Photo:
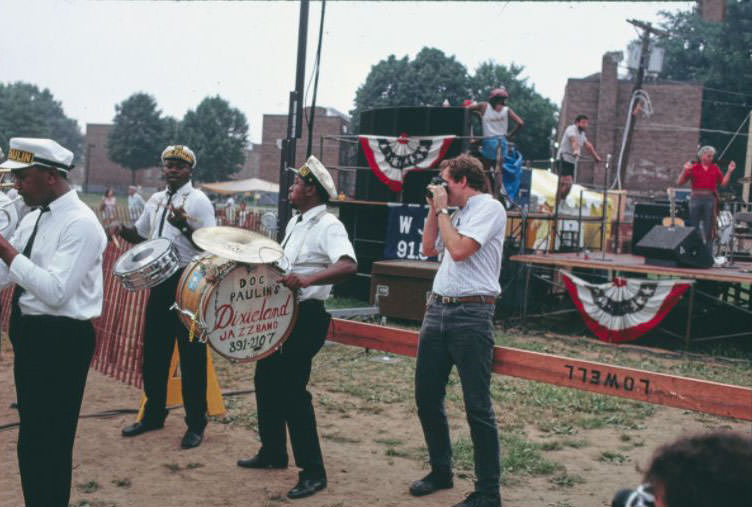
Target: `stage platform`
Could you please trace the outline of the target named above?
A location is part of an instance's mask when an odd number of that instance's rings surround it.
[[[752,313],[749,298],[752,281],[752,262],[735,262],[733,267],[716,267],[705,269],[655,266],[646,264],[644,257],[630,254],[620,254],[595,252],[587,255],[580,253],[529,254],[510,256],[511,260],[525,265],[525,281],[522,310],[523,323],[528,316],[528,305],[531,275],[536,268],[566,269],[581,268],[608,271],[621,274],[636,273],[726,284],[735,291],[736,297],[732,299],[714,294],[709,294],[695,288],[693,283],[688,291],[685,330],[680,334],[662,328],[665,333],[683,340],[685,348],[689,350],[691,342],[695,342],[748,336],[752,333],[746,324]],[[693,325],[695,318],[706,319],[710,316],[702,312],[708,302],[729,309],[734,313],[718,317],[724,320],[729,318],[736,329],[719,332],[703,332],[699,337]],[[695,300],[696,296],[704,298],[699,312]]]
[[[516,255],[511,257],[512,261],[529,264],[550,266],[562,268],[585,268],[649,274],[698,280],[706,280],[731,283],[752,284],[752,263],[744,262],[735,262],[733,267],[716,267],[704,269],[655,266],[646,264],[644,257],[635,255],[606,253],[605,260],[601,252],[593,252],[587,257],[582,253],[565,253]]]

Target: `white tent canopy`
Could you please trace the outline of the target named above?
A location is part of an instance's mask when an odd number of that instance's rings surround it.
[[[228,195],[240,193],[270,192],[275,193],[279,193],[279,185],[259,178],[249,178],[249,179],[225,181],[223,182],[203,183],[199,184],[201,188],[217,194]]]

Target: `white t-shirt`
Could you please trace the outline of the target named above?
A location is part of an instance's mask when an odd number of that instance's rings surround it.
[[[506,136],[508,131],[508,114],[509,110],[508,106],[503,106],[501,110],[497,112],[493,108],[489,102],[482,117],[483,137],[501,136]]]
[[[433,284],[432,291],[442,296],[461,297],[478,295],[491,296],[498,296],[501,291],[499,282],[506,225],[506,213],[504,207],[489,194],[481,193],[469,198],[464,208],[459,209],[451,215],[452,223],[461,235],[474,239],[481,246],[478,250],[463,261],[454,261],[448,253],[444,254]],[[436,249],[440,252],[444,252],[444,245],[440,233],[436,243]]]
[[[576,159],[571,146],[571,138],[575,136],[577,146],[581,149],[584,144],[587,140],[585,131],[580,131],[576,124],[571,124],[566,128],[562,137],[558,151],[557,156],[567,162],[575,163]]]

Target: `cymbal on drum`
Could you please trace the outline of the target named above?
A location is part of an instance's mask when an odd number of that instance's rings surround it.
[[[194,232],[192,236],[193,241],[201,248],[206,251],[223,258],[240,262],[252,264],[266,264],[275,262],[283,256],[283,249],[277,242],[261,234],[244,229],[228,226],[203,227]]]

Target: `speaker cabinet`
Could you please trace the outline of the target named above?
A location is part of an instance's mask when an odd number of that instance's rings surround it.
[[[666,202],[651,202],[649,203],[637,203],[635,207],[633,223],[632,250],[634,253],[637,243],[656,225],[660,225],[664,217],[670,216],[670,205]],[[687,202],[680,202],[676,204],[676,212],[675,216],[686,221],[688,220],[688,206]]]
[[[379,135],[398,137],[403,134],[410,136],[425,136],[454,135],[465,138],[469,132],[469,113],[464,107],[426,107],[396,107],[365,110],[360,115],[360,133],[364,135]],[[355,190],[355,199],[370,201],[393,202],[399,200],[399,194],[392,191],[375,177],[372,171],[365,169],[369,167],[361,146],[358,145],[357,165],[361,168],[357,172]],[[436,169],[409,172],[403,181],[402,202],[424,204],[425,187],[433,176],[439,174]],[[444,158],[452,158],[466,150],[466,140],[458,139],[451,144]]]
[[[656,225],[638,242],[634,250],[636,254],[645,256],[647,264],[673,267],[710,268],[713,264],[713,259],[710,251],[702,240],[700,235],[695,227],[677,227],[673,228]]]

